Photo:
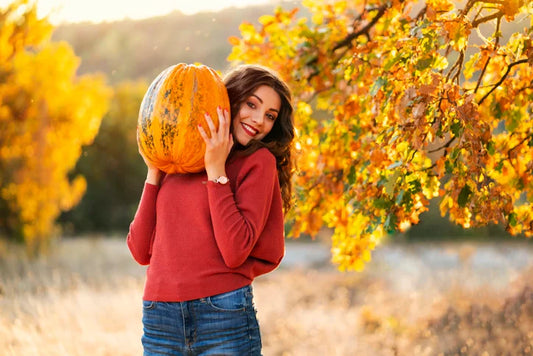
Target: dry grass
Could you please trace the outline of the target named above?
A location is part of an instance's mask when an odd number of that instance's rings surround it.
[[[254,287],[266,356],[333,355],[533,355],[533,280],[532,274],[533,248],[528,244],[490,246],[466,244],[436,246],[419,244],[410,246],[386,245],[376,252],[374,260],[363,273],[340,273],[320,259],[313,261],[300,252],[303,264],[287,263],[273,273],[255,280]],[[145,269],[133,263],[123,239],[82,238],[61,240],[48,256],[30,262],[12,246],[0,245],[0,354],[7,356],[141,355],[141,300]],[[301,244],[290,244],[289,251],[297,251]]]

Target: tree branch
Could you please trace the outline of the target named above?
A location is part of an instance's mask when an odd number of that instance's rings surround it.
[[[528,59],[523,59],[516,62],[512,63],[508,66],[506,71],[502,77],[493,87],[487,94],[485,94],[479,102],[478,105],[481,105],[486,98],[498,87],[502,84],[510,72],[510,71],[514,66],[528,62]]]
[[[450,147],[450,146],[456,138],[456,136],[453,136],[447,143],[440,147],[432,150],[428,151],[428,153],[432,153],[437,152],[443,149]]]
[[[492,57],[487,57],[487,59],[481,73],[479,78],[478,79],[474,93],[477,93],[482,81],[482,79],[485,73],[491,58]],[[495,32],[496,35],[500,32],[501,22],[501,17],[498,17],[497,24]],[[494,46],[494,50],[496,50],[499,45],[499,40],[500,36],[496,36],[496,40]]]
[[[332,50],[333,52],[340,48],[350,45],[353,40],[359,36],[364,34],[368,36],[369,31],[385,13],[385,11],[391,6],[388,4],[384,4],[378,8],[378,12],[376,15],[368,24],[358,31],[350,34],[344,39],[335,45]]]
[[[501,18],[503,15],[504,14],[500,11],[497,12],[479,19],[473,21],[471,25],[474,28],[478,27],[481,24],[497,18]]]

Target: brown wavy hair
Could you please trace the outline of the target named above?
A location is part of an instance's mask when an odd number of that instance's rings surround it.
[[[291,180],[293,172],[292,143],[295,135],[294,128],[292,100],[291,92],[287,84],[271,69],[257,65],[242,65],[233,69],[225,75],[224,80],[230,101],[231,115],[232,121],[238,113],[242,104],[253,94],[258,87],[266,85],[274,89],[278,94],[281,100],[280,110],[271,130],[261,141],[253,140],[244,148],[235,141],[234,153],[248,155],[265,146],[276,158],[278,174],[283,202],[284,212],[288,211],[292,204],[292,185]]]

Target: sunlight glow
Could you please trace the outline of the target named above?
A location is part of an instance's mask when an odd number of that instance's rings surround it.
[[[282,1],[262,0],[204,0],[200,1],[180,0],[153,0],[149,1],[143,0],[93,0],[89,1],[85,0],[36,0],[40,16],[50,15],[50,21],[57,24],[67,22],[81,22],[85,21],[96,22],[112,21],[126,19],[138,19],[164,15],[174,11],[179,11],[185,14],[192,14],[207,11],[218,11],[230,7],[243,7],[270,3],[277,4]],[[0,7],[4,7],[13,1],[11,0],[0,0]]]

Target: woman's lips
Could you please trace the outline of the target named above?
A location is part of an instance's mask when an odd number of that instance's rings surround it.
[[[251,127],[251,126],[244,123],[241,123],[241,127],[242,126],[244,131],[250,136],[254,137],[258,132],[255,128]]]

